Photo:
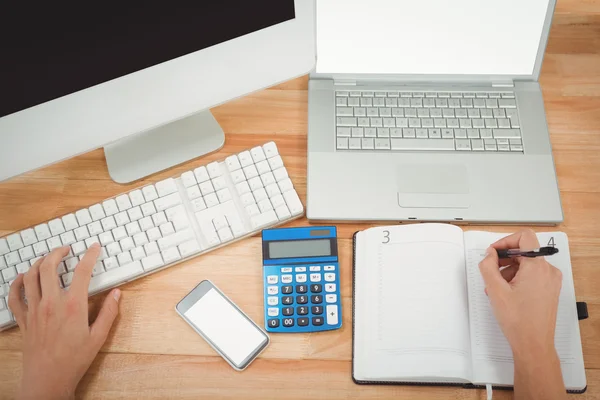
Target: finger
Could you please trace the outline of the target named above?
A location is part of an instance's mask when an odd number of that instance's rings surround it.
[[[100,253],[100,246],[98,243],[94,243],[87,251],[82,259],[76,267],[71,287],[70,287],[69,291],[85,296],[87,299],[88,293],[88,289],[93,269]]]
[[[109,294],[104,301],[103,305],[94,323],[92,324],[90,332],[92,338],[97,344],[99,349],[105,341],[117,315],[118,315],[119,309],[118,305],[121,293],[119,289],[115,289],[109,293]]]
[[[484,280],[488,295],[502,288],[506,287],[507,283],[502,276],[499,269],[497,252],[492,248],[488,248],[486,251],[486,256],[479,264],[480,271]]]
[[[26,328],[26,321],[27,307],[22,296],[22,291],[24,287],[24,274],[19,274],[15,279],[11,286],[11,289],[9,295],[8,305],[11,311],[15,318],[17,323],[21,329]]]
[[[534,231],[530,229],[526,229],[515,233],[499,240],[490,246],[496,249],[513,249],[530,250],[539,248],[539,242],[536,235]]]
[[[39,303],[41,299],[41,292],[39,270],[40,265],[44,262],[45,256],[34,263],[29,270],[25,273],[24,279],[25,295],[27,299],[28,309],[35,308]]]
[[[52,297],[58,295],[60,292],[60,286],[58,282],[58,266],[63,259],[69,254],[70,248],[69,246],[65,246],[53,250],[53,251],[46,256],[39,268],[41,291],[43,297]]]
[[[515,264],[507,267],[501,270],[500,271],[500,272],[502,276],[506,281],[507,282],[511,282],[519,270],[519,265]]]

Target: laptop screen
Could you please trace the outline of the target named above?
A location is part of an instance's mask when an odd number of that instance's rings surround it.
[[[317,73],[386,74],[440,74],[505,75],[529,75],[533,73],[549,3],[548,0],[317,0]]]

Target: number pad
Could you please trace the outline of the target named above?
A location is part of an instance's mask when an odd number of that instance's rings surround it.
[[[265,327],[267,331],[281,333],[301,333],[325,331],[340,328],[342,323],[341,318],[341,301],[339,275],[339,265],[335,262],[328,261],[321,264],[316,263],[295,265],[284,264],[280,265],[264,265],[264,275]]]

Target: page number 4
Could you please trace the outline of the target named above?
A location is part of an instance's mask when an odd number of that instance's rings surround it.
[[[384,237],[382,243],[385,244],[389,243],[390,241],[390,232],[386,230],[384,232],[383,230]]]
[[[554,237],[553,238],[552,236],[548,242],[547,246],[555,247],[555,244]]]

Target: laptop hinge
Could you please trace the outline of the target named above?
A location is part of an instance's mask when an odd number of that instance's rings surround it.
[[[492,83],[492,87],[514,87],[514,84],[512,80],[508,80],[506,81],[497,81]]]
[[[334,83],[337,86],[355,86],[357,85],[356,80],[346,79],[342,80],[335,80]]]

